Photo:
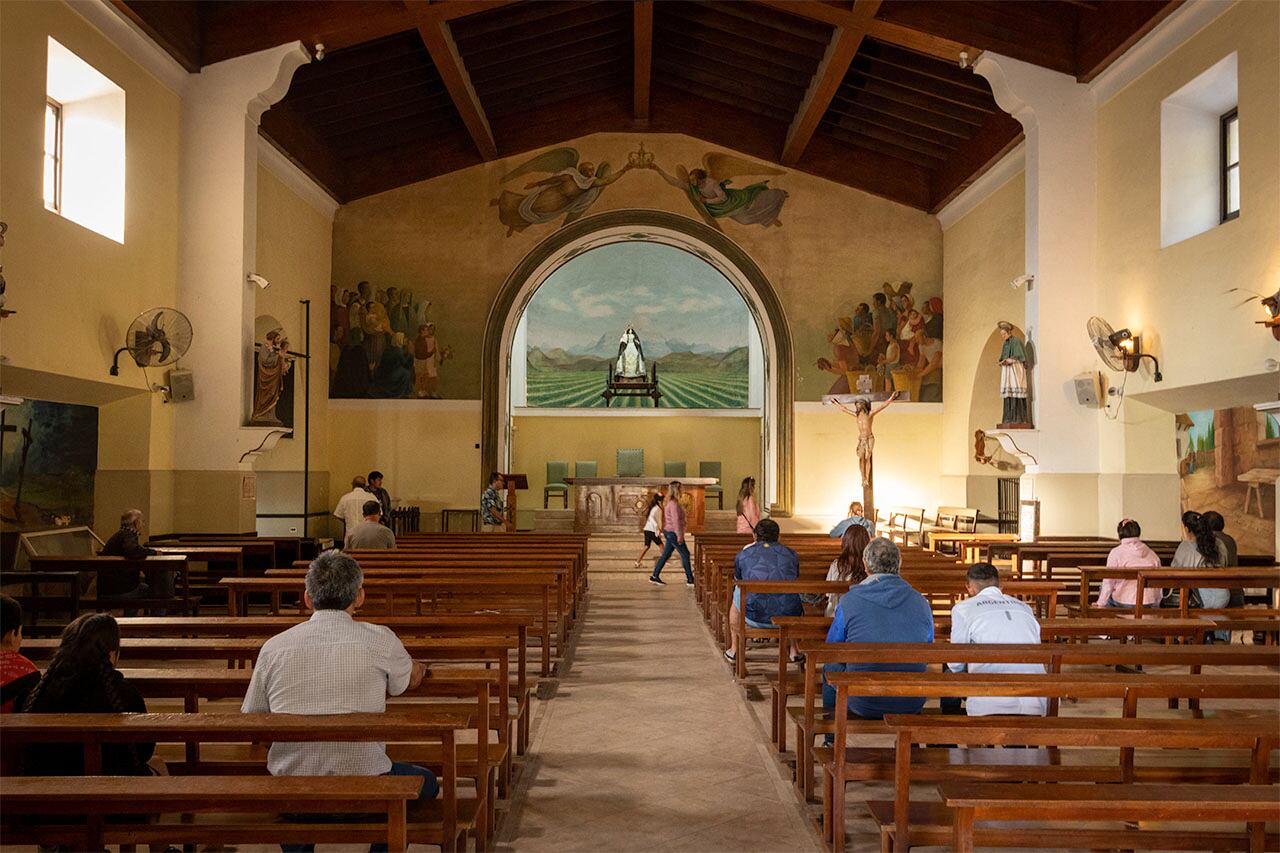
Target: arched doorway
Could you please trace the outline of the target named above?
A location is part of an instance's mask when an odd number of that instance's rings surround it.
[[[482,391],[482,470],[505,469],[510,458],[510,378],[513,341],[517,325],[535,291],[551,273],[580,254],[611,243],[641,241],[660,243],[686,250],[716,268],[742,295],[760,331],[764,360],[765,393],[763,402],[762,479],[764,496],[776,515],[790,515],[794,500],[793,461],[793,358],[790,331],[781,303],[765,275],[744,250],[718,230],[684,216],[653,210],[619,210],[585,218],[560,229],[533,249],[510,273],[492,304],[486,324],[483,354]]]

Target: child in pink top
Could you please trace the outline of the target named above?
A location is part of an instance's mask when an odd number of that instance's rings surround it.
[[[1161,567],[1160,557],[1140,539],[1141,531],[1139,524],[1131,519],[1123,519],[1116,530],[1121,543],[1110,551],[1106,566],[1111,567]],[[1134,607],[1136,603],[1137,579],[1114,579],[1108,578],[1103,580],[1095,607]],[[1163,590],[1158,588],[1146,588],[1143,600],[1143,606],[1158,606],[1163,596]]]

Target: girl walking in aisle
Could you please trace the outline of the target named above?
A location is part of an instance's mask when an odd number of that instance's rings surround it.
[[[635,562],[635,568],[640,568],[641,564],[648,552],[651,545],[661,544],[663,524],[663,497],[661,492],[655,492],[650,502],[647,517],[643,527],[644,541],[643,550]]]
[[[685,512],[680,503],[681,489],[679,481],[672,481],[669,485],[663,513],[664,517],[663,531],[664,548],[649,579],[652,584],[665,585],[659,575],[673,551],[679,552],[688,587],[693,587],[694,581],[691,569],[689,551],[685,543]]]
[[[743,479],[738,496],[736,507],[736,532],[754,534],[756,526],[760,520],[761,514],[755,499],[756,482],[754,478],[748,477]]]

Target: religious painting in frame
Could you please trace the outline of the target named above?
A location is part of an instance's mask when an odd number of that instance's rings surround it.
[[[5,407],[0,413],[0,521],[6,531],[25,531],[93,524],[94,496],[98,442],[98,410],[94,407],[28,399],[19,405]]]
[[[1176,416],[1178,468],[1182,511],[1217,511],[1224,516],[1225,532],[1234,537],[1240,554],[1275,554],[1276,495],[1275,482],[1280,473],[1280,426],[1273,415],[1259,412],[1249,405],[1224,409],[1194,411]]]

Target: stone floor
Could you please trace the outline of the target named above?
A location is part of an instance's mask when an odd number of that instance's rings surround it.
[[[822,849],[818,838],[803,816],[789,782],[770,753],[767,729],[763,730],[733,680],[677,571],[667,587],[657,588],[642,580],[593,576],[589,599],[575,647],[565,665],[554,699],[541,705],[529,762],[521,778],[515,806],[500,826],[499,847],[510,850],[799,851]]]

